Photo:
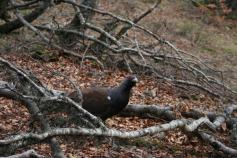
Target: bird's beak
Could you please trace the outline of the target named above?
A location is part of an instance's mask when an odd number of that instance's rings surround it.
[[[137,83],[138,81],[137,77],[136,77],[131,81]]]

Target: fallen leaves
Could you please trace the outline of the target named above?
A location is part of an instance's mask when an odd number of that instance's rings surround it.
[[[115,71],[111,69],[102,70],[92,62],[85,60],[82,67],[72,59],[60,57],[57,62],[43,63],[33,59],[26,55],[17,55],[11,54],[4,57],[18,66],[30,71],[34,74],[49,88],[70,92],[74,88],[68,80],[69,79],[81,88],[97,86],[117,86],[129,73],[122,71]],[[119,149],[114,149],[113,143],[106,141],[106,143],[101,142],[98,146],[95,139],[88,139],[84,137],[79,137],[86,140],[80,143],[76,143],[80,140],[62,138],[61,147],[71,158],[80,156],[83,157],[112,157],[145,157],[149,156],[162,157],[172,157],[175,155],[183,156],[184,152],[184,149],[191,150],[191,148],[195,147],[194,152],[203,151],[207,152],[210,147],[203,147],[196,141],[191,140],[183,133],[179,131],[172,131],[165,135],[165,133],[162,137],[154,136],[149,139],[163,139],[157,144],[145,146],[150,141],[139,141],[140,145],[136,146],[133,149],[129,144],[121,146],[118,143]],[[175,111],[177,112],[177,116],[181,117],[179,110],[187,111],[192,108],[196,107],[209,110],[218,107],[213,100],[205,96],[201,95],[197,97],[194,100],[182,99],[177,96],[174,88],[168,84],[160,82],[149,76],[139,76],[139,82],[133,91],[133,94],[130,103],[137,104],[169,105],[173,106]],[[25,107],[19,103],[5,98],[0,98],[0,119],[3,120],[0,124],[1,137],[13,132],[26,131],[28,128],[27,123],[30,117]],[[135,130],[163,123],[165,122],[162,120],[144,119],[136,117],[132,117],[126,118],[116,116],[106,121],[106,125],[112,128],[129,131],[130,130]],[[50,156],[50,149],[48,145],[42,144],[34,147],[41,153],[48,153]],[[225,125],[222,125],[223,131],[227,131]]]

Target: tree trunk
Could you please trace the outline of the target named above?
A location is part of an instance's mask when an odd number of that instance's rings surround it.
[[[86,9],[84,8],[78,8],[80,9],[80,13],[76,13],[74,16],[74,17],[71,22],[67,25],[66,24],[65,28],[71,30],[75,30],[79,32],[83,32],[86,31],[84,27],[83,26],[83,22],[80,20],[79,16],[81,15],[78,14],[82,14],[85,21],[85,22],[90,21],[93,16],[94,16],[94,12]],[[74,34],[68,33],[60,33],[59,35],[59,39],[61,44],[64,47],[69,48],[67,49],[71,48],[77,44],[80,39],[81,41],[81,37],[78,36]],[[97,6],[97,1],[99,0],[85,0],[81,3],[84,5],[92,8],[96,8]]]
[[[6,9],[8,5],[8,0],[1,0],[0,3],[0,19],[2,19],[7,22],[9,22],[10,16],[6,10]]]

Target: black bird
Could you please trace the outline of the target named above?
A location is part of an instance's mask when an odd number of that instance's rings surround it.
[[[101,118],[103,120],[105,120],[110,117],[117,114],[125,108],[129,101],[130,94],[132,87],[134,87],[138,81],[138,79],[134,76],[128,76],[118,87],[112,88],[100,88],[98,87],[86,89],[82,89],[82,93],[83,99],[82,107],[94,115]],[[77,102],[79,101],[78,97],[76,90],[68,95],[71,99]]]

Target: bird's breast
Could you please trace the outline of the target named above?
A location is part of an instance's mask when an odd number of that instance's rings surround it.
[[[122,110],[128,103],[129,99],[130,98],[125,95],[113,95],[109,97],[111,98],[110,102],[110,105],[114,108],[118,110]]]

